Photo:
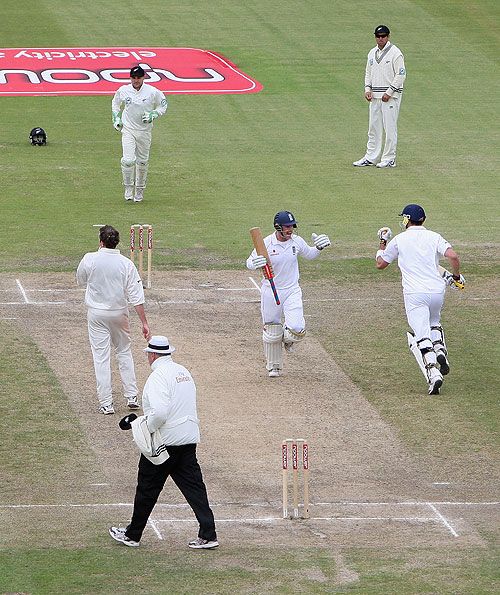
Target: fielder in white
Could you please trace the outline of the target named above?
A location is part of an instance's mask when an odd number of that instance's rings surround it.
[[[263,325],[263,342],[266,365],[270,378],[279,376],[283,367],[282,346],[288,352],[292,352],[294,344],[302,340],[305,335],[305,321],[303,313],[302,291],[299,285],[298,255],[310,260],[319,256],[321,250],[332,244],[326,234],[313,235],[314,246],[309,246],[304,239],[293,233],[298,224],[290,211],[279,211],[274,218],[274,232],[263,239],[268,252],[274,276],[274,281],[280,300],[280,305],[276,304],[273,293],[268,280],[263,278],[261,288],[261,310]],[[248,269],[255,270],[266,265],[266,258],[258,255],[254,249],[245,263]]]
[[[397,124],[406,72],[403,55],[400,49],[389,41],[390,31],[386,25],[381,25],[375,28],[376,46],[369,52],[365,72],[365,98],[369,103],[369,122],[367,147],[364,157],[357,161],[353,162],[354,166],[361,167],[375,165],[379,168],[396,167],[397,129]],[[383,144],[383,137],[385,131],[385,144]]]
[[[402,282],[405,308],[408,322],[413,331],[408,337],[409,346],[428,383],[428,394],[437,395],[443,383],[443,376],[448,374],[450,370],[444,332],[440,320],[446,284],[455,289],[463,289],[465,281],[460,272],[459,257],[448,242],[439,234],[423,227],[426,216],[423,208],[416,204],[410,204],[403,209],[401,226],[405,231],[397,235],[391,241],[392,233],[390,227],[382,227],[378,232],[380,247],[376,254],[376,269],[384,269],[396,259],[402,274]],[[452,272],[444,271],[444,276],[439,273],[438,268],[440,256],[448,259]]]
[[[123,154],[121,160],[121,167],[125,192],[125,200],[139,202],[143,200],[143,196],[146,185],[152,135],[153,121],[164,114],[167,109],[167,100],[162,92],[148,84],[144,83],[145,72],[141,66],[135,66],[130,72],[131,83],[120,87],[116,92],[112,101],[112,119],[114,128],[122,133],[122,144]]]
[[[100,412],[106,415],[115,413],[113,405],[111,374],[111,345],[115,348],[124,393],[129,409],[139,409],[138,391],[131,349],[128,304],[132,305],[140,318],[143,336],[149,340],[150,332],[144,309],[145,298],[142,281],[134,264],[116,248],[119,242],[119,232],[111,226],[106,225],[100,228],[99,237],[100,242],[98,251],[85,254],[78,266],[76,275],[78,285],[86,286],[85,301],[88,308],[87,316],[89,337],[94,363]]]

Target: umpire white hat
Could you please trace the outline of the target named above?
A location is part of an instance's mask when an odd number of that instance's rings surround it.
[[[143,350],[147,352],[162,354],[166,354],[169,355],[175,351],[175,347],[171,346],[167,337],[163,336],[152,336],[148,344],[148,347]]]

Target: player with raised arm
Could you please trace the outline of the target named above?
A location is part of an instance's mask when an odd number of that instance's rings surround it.
[[[466,281],[460,273],[459,257],[448,242],[439,234],[423,227],[426,217],[424,209],[419,204],[408,204],[401,213],[402,219],[401,226],[404,231],[392,238],[392,231],[388,226],[377,230],[380,245],[376,255],[376,267],[383,270],[396,259],[402,274],[403,295],[407,319],[414,334],[408,334],[409,346],[428,383],[428,394],[437,395],[443,383],[443,376],[448,374],[450,370],[444,332],[440,320],[446,284],[455,289],[463,289]],[[439,257],[448,258],[452,272],[445,279],[438,270]]]

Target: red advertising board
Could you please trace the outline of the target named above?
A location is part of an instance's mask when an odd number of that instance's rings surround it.
[[[207,50],[192,48],[127,48],[106,47],[102,48],[18,48],[0,49],[0,95],[8,96],[77,95],[113,95],[118,87],[129,82],[129,70],[139,64],[146,72],[145,81],[168,94],[194,94],[255,93],[261,91],[263,86],[221,55]]]

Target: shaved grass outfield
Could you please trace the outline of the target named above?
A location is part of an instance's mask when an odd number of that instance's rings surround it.
[[[400,0],[379,4],[338,0],[221,2],[144,0],[139,8],[131,2],[98,2],[3,0],[2,47],[137,46],[199,47],[221,53],[265,86],[259,95],[169,96],[169,112],[155,124],[148,185],[142,205],[124,204],[120,172],[120,138],[111,125],[111,97],[3,97],[0,146],[2,231],[0,273],[74,271],[83,253],[96,248],[95,223],[111,223],[121,230],[126,243],[128,225],[148,221],[155,229],[154,269],[240,269],[251,249],[250,226],[270,230],[275,211],[292,209],[307,241],[312,231],[329,234],[334,244],[317,261],[300,266],[304,289],[322,283],[359,290],[381,300],[373,309],[354,305],[332,311],[330,326],[318,328],[312,319],[311,330],[416,457],[425,457],[441,480],[463,468],[471,471],[462,478],[468,490],[479,481],[498,494],[498,277],[498,159],[499,35],[500,5],[494,0]],[[500,589],[497,526],[477,525],[478,543],[460,548],[428,547],[401,548],[340,546],[342,558],[323,547],[292,549],[242,544],[237,548],[221,547],[216,556],[188,556],[187,550],[127,549],[112,544],[101,521],[95,518],[68,540],[63,527],[59,548],[29,541],[0,549],[0,591],[35,593],[166,593],[327,593],[495,593]],[[22,485],[33,484],[32,501],[41,501],[51,481],[76,481],[100,468],[84,441],[62,389],[42,355],[25,335],[13,337],[11,323],[0,321],[0,366],[4,372],[2,409],[10,431],[2,433],[2,504],[27,500],[15,490],[17,477]],[[400,208],[417,201],[428,211],[428,225],[449,240],[461,256],[469,297],[479,294],[477,302],[462,303],[459,294],[448,295],[444,314],[455,377],[445,399],[421,399],[421,374],[406,352],[404,311],[382,302],[387,291],[401,295],[396,266],[383,273],[373,269],[377,228],[388,224],[397,232]],[[390,171],[351,167],[364,154],[368,109],[362,95],[366,53],[374,45],[373,28],[380,23],[388,24],[405,57],[408,74],[399,120],[398,168]],[[29,146],[28,133],[34,125],[46,128],[49,144],[43,148]],[[60,449],[60,438],[75,434],[69,453]],[[45,447],[34,461],[22,454],[42,443]],[[81,453],[77,469],[65,466],[77,451]],[[11,458],[20,442],[19,458]],[[54,466],[50,452],[59,453]]]

